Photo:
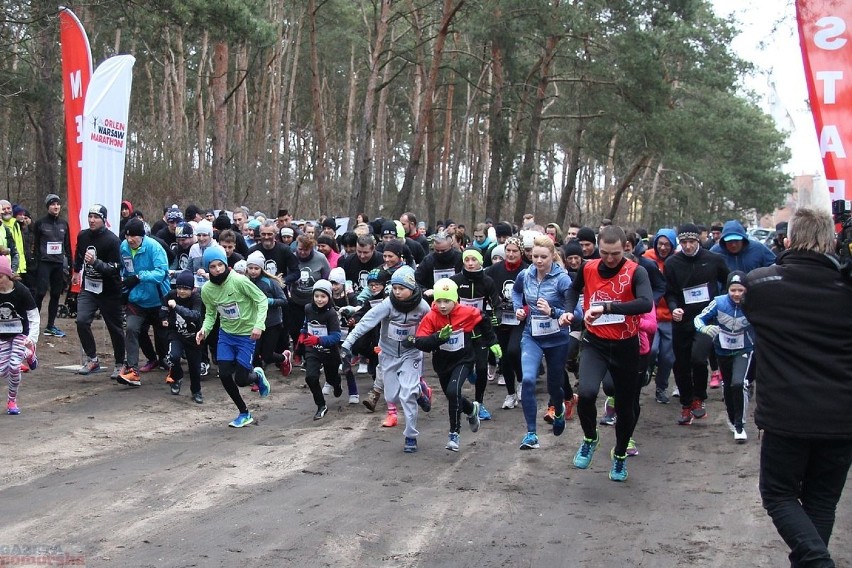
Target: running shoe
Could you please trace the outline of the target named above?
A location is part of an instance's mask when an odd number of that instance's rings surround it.
[[[717,370],[711,372],[709,384],[710,389],[716,389],[720,388],[722,381],[721,371]]]
[[[200,364],[200,376],[207,376],[209,373],[210,366],[208,363],[202,362]]]
[[[290,375],[292,371],[292,355],[290,350],[284,350],[282,354],[284,359],[280,362],[279,367],[281,374],[286,377]]]
[[[705,402],[697,399],[694,399],[691,406],[691,411],[693,416],[697,419],[703,419],[706,415]]]
[[[473,405],[473,409],[470,415],[468,415],[468,420],[470,428],[472,432],[477,432],[480,427],[480,404],[474,400]]]
[[[553,424],[555,416],[556,411],[555,406],[549,405],[543,417],[544,421],[549,424]]]
[[[458,433],[450,432],[448,436],[448,441],[445,447],[446,449],[451,451],[458,452],[460,447],[460,437]]]
[[[681,415],[677,423],[680,425],[691,425],[694,418],[692,413],[690,407],[683,407],[681,413]]]
[[[374,412],[379,399],[382,393],[372,388],[367,394],[365,398],[362,402],[367,408],[370,412]]]
[[[357,373],[360,374],[366,374],[369,372],[369,368],[367,363],[363,362],[362,362],[358,364]]]
[[[528,432],[523,439],[520,445],[520,449],[523,450],[537,449],[540,448],[539,440],[535,432]]]
[[[742,444],[746,442],[748,438],[745,430],[742,427],[737,430],[735,430],[734,435],[734,439],[738,444]]]
[[[349,395],[349,397],[348,404],[352,405],[353,404],[357,404],[360,402],[360,398],[358,394],[352,394],[354,395]]]
[[[576,468],[583,469],[587,469],[590,465],[599,442],[599,434],[595,440],[584,437],[582,442],[573,460],[573,464]]]
[[[487,378],[488,382],[493,382],[495,378],[496,372],[496,367],[491,366],[493,365],[488,365],[487,370]]]
[[[266,377],[265,373],[263,369],[259,367],[256,367],[253,369],[257,376],[257,384],[259,388],[259,393],[261,398],[265,398],[269,396],[270,390],[270,384]]]
[[[637,446],[633,438],[630,438],[627,446],[626,455],[630,457],[637,456],[639,455],[639,451]]]
[[[202,395],[199,391],[198,393],[194,393],[192,396],[192,400],[197,404],[203,404],[203,397]]]
[[[615,409],[615,401],[614,397],[607,397],[605,401],[604,409],[604,413],[598,424],[607,425],[611,426],[615,424],[617,419],[617,415]]]
[[[82,375],[87,375],[100,371],[101,369],[98,359],[89,359],[85,364],[81,366],[77,373],[77,374]]]
[[[120,373],[117,379],[117,382],[130,386],[137,387],[141,387],[141,382],[138,371],[131,367],[125,367],[124,371]]]
[[[342,394],[343,390],[342,389],[342,385],[338,377],[338,381],[337,384],[333,385],[332,392],[335,398],[339,398]]]
[[[396,411],[388,411],[385,419],[380,426],[390,428],[396,426],[398,422],[398,416]]]
[[[174,380],[170,385],[170,390],[172,395],[179,395],[180,393],[182,380]]]
[[[44,335],[62,338],[66,337],[66,334],[54,325],[53,326],[49,326],[44,330]]]
[[[250,424],[254,421],[253,417],[249,411],[245,413],[240,413],[233,421],[229,423],[229,426],[235,428],[241,428]]]
[[[7,403],[7,415],[20,415],[20,410],[16,403],[16,400],[9,399]]]
[[[627,455],[622,456],[613,456],[612,466],[609,475],[610,480],[617,482],[622,482],[626,481],[628,474],[626,464],[627,466]]]
[[[432,393],[432,389],[425,382],[421,377],[420,382],[420,395],[416,401],[422,410],[427,413],[431,411]]]
[[[502,409],[514,409],[517,405],[517,398],[515,394],[508,394],[506,397],[502,406]]]
[[[480,420],[484,421],[491,420],[492,418],[491,414],[484,405],[484,403],[479,403],[479,411],[478,415]]]
[[[670,401],[665,389],[661,389],[657,388],[655,394],[655,399],[657,403],[664,404],[668,404]]]
[[[676,386],[675,386],[672,392],[672,394],[671,396],[676,398],[680,398],[679,388]]]
[[[124,365],[122,364],[116,364],[112,373],[110,376],[111,381],[112,380],[117,380],[122,372],[124,371]]]
[[[406,437],[404,445],[404,453],[413,453],[417,452],[417,438],[412,438]]]
[[[321,405],[323,406],[318,406],[318,408],[313,418],[313,420],[319,420],[323,418],[326,414],[328,409],[326,405]]]
[[[331,384],[327,382],[326,382],[323,387],[322,389],[322,393],[324,396],[328,396],[332,394],[333,390],[333,388]]]
[[[497,384],[503,387],[506,383],[504,376],[498,370],[497,377]]]
[[[571,399],[564,401],[565,407],[565,419],[569,421],[573,419],[578,401],[578,395],[574,394]]]
[[[138,372],[147,373],[152,371],[158,367],[158,362],[155,360],[150,360],[138,370],[140,371]]]
[[[563,407],[559,409],[559,413],[554,416],[553,427],[553,434],[556,436],[560,436],[564,432],[566,423],[565,414],[565,407],[563,403]]]

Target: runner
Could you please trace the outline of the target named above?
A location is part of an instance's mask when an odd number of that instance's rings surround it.
[[[8,384],[7,415],[20,415],[20,410],[17,404],[17,397],[21,379],[21,366],[25,359],[31,369],[36,369],[35,347],[38,340],[40,318],[38,309],[28,289],[20,281],[11,268],[11,261],[9,255],[1,255],[0,260],[0,377],[5,378]]]

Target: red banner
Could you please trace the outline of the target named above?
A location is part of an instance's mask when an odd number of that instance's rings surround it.
[[[92,61],[90,47],[86,33],[77,17],[68,8],[61,8],[59,15],[60,19],[60,32],[66,136],[66,167],[68,186],[67,209],[73,258],[77,237],[81,229],[80,220],[82,173],[82,138],[85,95],[92,75]],[[118,213],[110,211],[111,215]]]

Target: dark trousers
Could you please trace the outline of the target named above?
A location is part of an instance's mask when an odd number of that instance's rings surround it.
[[[522,378],[520,343],[523,332],[523,325],[518,325],[510,326],[500,325],[494,329],[503,353],[500,363],[500,371],[504,378],[506,383],[507,394],[516,394],[516,381]]]
[[[712,339],[707,335],[696,331],[691,321],[688,327],[682,323],[673,327],[672,343],[675,359],[673,368],[676,384],[679,390],[681,403],[684,408],[689,407],[694,399],[702,401],[707,400],[707,388],[708,382],[707,359],[712,348]]]
[[[333,386],[341,386],[341,379],[338,368],[340,364],[340,356],[336,353],[321,353],[312,348],[307,348],[305,356],[305,380],[312,394],[315,404],[319,407],[326,405],[319,379],[321,371],[324,371],[326,381]]]
[[[41,311],[43,300],[48,291],[50,292],[50,298],[48,306],[48,312],[47,327],[51,327],[55,325],[60,297],[63,291],[65,284],[65,271],[62,263],[55,262],[41,261],[38,266],[37,273],[35,302],[40,312]]]
[[[488,383],[487,377],[489,348],[483,337],[478,337],[472,340],[475,357],[474,373],[476,378],[475,385],[475,400],[483,404],[485,391]]]
[[[123,310],[120,295],[112,296],[102,294],[96,294],[83,290],[79,294],[76,321],[77,330],[83,350],[90,359],[97,356],[97,345],[91,328],[95,314],[99,309],[110,336],[114,354],[115,364],[120,365],[124,363],[125,357],[125,337],[122,318]]]
[[[191,386],[191,391],[193,394],[201,392],[201,377],[200,373],[201,357],[201,351],[202,347],[197,344],[194,336],[190,337],[185,337],[173,332],[169,332],[169,358],[171,365],[171,376],[174,380],[179,381],[183,380],[184,374],[181,365],[181,358],[185,355],[187,360],[188,372],[190,376]]]
[[[723,379],[723,394],[729,421],[739,429],[743,427],[745,405],[747,400],[748,376],[753,353],[750,352],[731,357],[727,356],[717,356],[719,366]]]
[[[610,340],[600,339],[586,332],[581,343],[579,397],[577,411],[585,437],[589,439],[597,439],[597,423],[596,400],[604,377],[608,373],[612,376],[617,416],[615,455],[621,456],[626,455],[627,445],[636,425],[635,406],[642,386],[638,376],[639,354],[639,343],[638,336],[621,340]]]
[[[792,438],[765,431],[762,436],[759,486],[763,504],[780,535],[791,550],[789,557],[792,568],[827,568],[835,566],[828,551],[828,545],[834,525],[836,506],[841,496],[852,460],[852,440],[835,440]]]
[[[450,432],[456,433],[460,433],[460,421],[461,413],[470,414],[473,410],[473,403],[463,396],[461,392],[463,384],[473,370],[473,365],[466,363],[455,366],[449,374],[439,374],[439,381],[443,392],[447,398],[448,402],[448,410],[450,426]]]

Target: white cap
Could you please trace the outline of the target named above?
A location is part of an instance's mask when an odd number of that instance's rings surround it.
[[[198,222],[195,228],[195,235],[202,234],[213,235],[213,225],[208,221],[204,220],[199,222]]]
[[[344,269],[340,267],[336,267],[330,271],[329,278],[328,278],[330,282],[340,284],[345,284],[346,278]]]

